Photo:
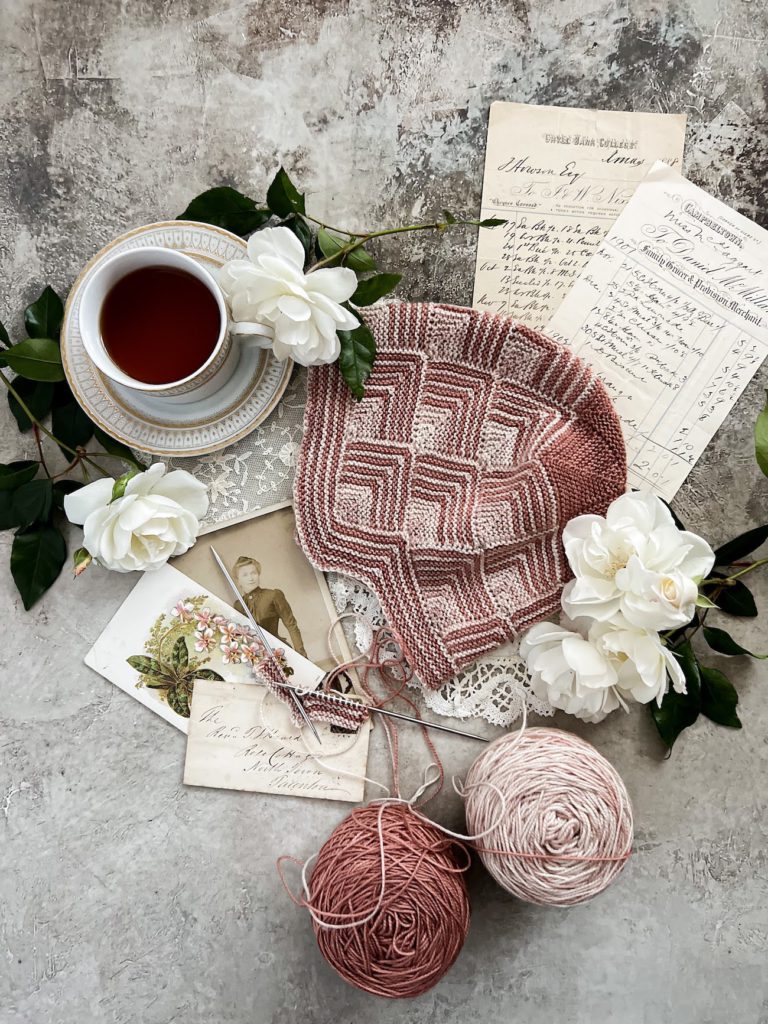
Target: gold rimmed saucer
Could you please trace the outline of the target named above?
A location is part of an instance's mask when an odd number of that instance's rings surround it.
[[[220,450],[245,436],[267,418],[277,405],[289,381],[293,364],[278,362],[270,352],[244,345],[240,347],[237,367],[228,381],[215,393],[197,401],[181,402],[126,388],[106,378],[93,364],[84,349],[79,324],[79,306],[83,288],[89,276],[102,261],[116,253],[151,246],[159,246],[180,250],[214,269],[232,258],[242,258],[246,251],[246,242],[226,230],[202,223],[187,221],[169,221],[146,225],[119,236],[93,257],[80,273],[67,299],[61,337],[62,359],[67,380],[77,400],[92,420],[107,433],[135,449],[162,456],[197,456]]]

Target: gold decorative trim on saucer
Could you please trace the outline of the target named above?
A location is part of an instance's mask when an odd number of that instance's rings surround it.
[[[240,349],[239,362],[230,380],[215,394],[198,401],[182,402],[124,388],[107,379],[92,363],[84,349],[79,327],[79,305],[83,287],[90,273],[103,260],[114,253],[150,246],[159,246],[179,250],[205,263],[219,267],[230,259],[242,257],[247,250],[246,243],[237,236],[221,228],[193,221],[165,221],[146,225],[123,234],[111,242],[91,259],[77,277],[66,303],[61,338],[62,359],[65,373],[73,394],[92,420],[107,433],[135,449],[161,456],[198,456],[219,450],[241,439],[266,419],[276,407],[288,384],[293,366],[292,362],[279,363],[270,352],[245,346]]]

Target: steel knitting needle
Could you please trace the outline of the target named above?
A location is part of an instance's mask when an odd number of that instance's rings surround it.
[[[304,690],[294,687],[290,683],[286,683],[285,688],[305,695],[319,698],[348,707],[358,709],[362,706],[372,713],[400,720],[423,727],[486,743],[490,741],[485,737],[453,728],[437,723],[412,717],[402,713],[396,712],[363,702],[351,701],[344,697],[321,690]]]
[[[251,612],[246,603],[244,596],[240,593],[239,589],[216,550],[211,546],[210,550],[232,591],[238,598],[248,619],[257,632],[269,655],[278,667],[280,676],[284,676],[283,671],[268,641],[264,631]],[[309,717],[303,705],[296,689],[287,683],[280,683],[285,689],[289,690],[296,707],[320,746],[322,744],[319,734],[314,724]]]

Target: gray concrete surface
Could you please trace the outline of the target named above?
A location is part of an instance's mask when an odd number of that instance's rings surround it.
[[[637,808],[637,853],[620,882],[596,903],[565,912],[516,904],[476,870],[471,879],[474,916],[468,943],[454,970],[434,991],[406,1005],[374,999],[345,986],[319,958],[307,920],[287,901],[273,867],[278,853],[308,854],[344,814],[342,806],[190,789],[180,785],[184,738],[82,665],[81,659],[135,580],[95,571],[75,585],[66,574],[32,614],[25,614],[6,574],[10,536],[0,536],[2,627],[0,708],[0,1024],[266,1024],[270,1022],[524,1022],[528,1024],[710,1024],[768,1022],[767,677],[761,663],[732,662],[746,728],[739,734],[701,723],[665,763],[645,714],[618,715],[601,727],[581,730],[618,765]],[[82,263],[115,233],[182,210],[188,198],[213,183],[229,182],[259,195],[280,159],[308,189],[314,210],[340,222],[393,222],[443,209],[478,210],[487,108],[494,98],[626,109],[687,111],[689,122],[687,167],[693,179],[766,224],[768,12],[764,0],[316,0],[312,3],[205,0],[5,0],[0,7],[0,267],[2,320],[17,328],[19,310],[48,280],[64,293]],[[715,542],[766,519],[768,486],[751,459],[751,428],[768,376],[765,369],[747,391],[675,502],[683,517]],[[407,271],[407,295],[467,303],[471,297],[474,240],[470,234],[443,239],[411,238],[381,246],[389,266]],[[475,748],[446,738],[438,743],[450,771],[463,771]],[[768,631],[763,619],[735,627],[735,635],[754,649],[768,649]],[[0,459],[8,461],[19,453],[19,440],[1,401]],[[447,795],[432,808],[442,820],[459,824],[459,802]],[[418,737],[407,737],[412,768],[424,764]],[[375,736],[371,770],[384,772],[383,743]],[[757,599],[768,614],[768,585],[762,581]],[[729,101],[741,109],[717,120]]]

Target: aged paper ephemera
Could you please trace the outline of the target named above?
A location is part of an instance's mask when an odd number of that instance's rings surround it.
[[[284,704],[272,696],[266,688],[242,683],[220,683],[197,680],[194,687],[183,782],[189,785],[357,802],[363,799],[365,768],[370,725],[367,721],[356,734],[335,733],[321,725],[322,747],[305,731],[294,727]]]
[[[481,217],[507,217],[507,225],[479,231],[473,307],[514,316],[530,327],[543,328],[562,301],[642,179],[656,160],[661,159],[674,167],[681,167],[685,132],[685,115],[588,110],[498,102],[491,105],[486,154]]]
[[[644,181],[545,330],[551,337],[569,346],[596,370],[607,386],[623,425],[627,447],[630,487],[647,487],[670,501],[768,353],[768,232],[698,188],[663,163],[657,163]]]

